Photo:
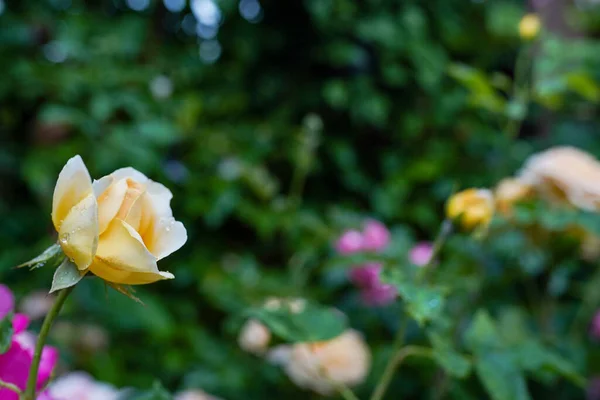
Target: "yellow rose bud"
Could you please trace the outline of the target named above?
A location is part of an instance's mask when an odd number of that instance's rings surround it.
[[[132,285],[150,283],[163,279],[170,279],[174,277],[171,273],[158,270],[157,261],[167,256],[181,247],[188,240],[184,225],[173,218],[170,202],[172,194],[166,187],[150,180],[141,173],[130,167],[120,169],[92,183],[88,170],[79,156],[75,156],[67,162],[60,174],[54,192],[52,212],[52,219],[59,236],[59,243],[63,251],[77,266],[80,271],[89,271],[109,282]]]
[[[541,22],[538,16],[534,13],[530,13],[525,15],[521,20],[519,24],[519,33],[521,38],[525,40],[531,40],[535,39],[538,35],[541,28]]]
[[[517,202],[525,199],[533,193],[533,187],[524,183],[520,180],[515,178],[507,178],[500,181],[496,188],[494,193],[496,206],[501,213],[505,214],[509,213],[513,205]]]
[[[470,230],[480,226],[488,225],[494,213],[494,203],[493,196],[490,190],[486,189],[472,189],[465,190],[454,195],[449,199],[446,208],[447,217],[454,220],[459,220],[464,229]]]

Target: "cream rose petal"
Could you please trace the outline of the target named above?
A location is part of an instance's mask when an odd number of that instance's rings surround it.
[[[72,208],[92,192],[92,182],[88,171],[81,157],[77,155],[68,160],[66,164],[61,171],[58,178],[53,195],[52,218],[56,230],[59,231],[62,224]]]
[[[144,184],[150,180],[142,173],[131,167],[125,167],[117,170],[110,174],[111,177],[117,180],[129,178],[139,183]]]
[[[164,217],[153,220],[152,223],[144,237],[144,241],[146,244],[149,251],[159,260],[168,256],[183,246],[187,240],[187,232],[183,224],[172,217]]]
[[[127,181],[123,179],[115,181],[112,178],[108,181],[113,181],[115,182],[110,182],[106,181],[102,183],[109,183],[106,187],[100,194],[96,194],[98,205],[99,227],[100,235],[107,229],[109,224],[116,216],[124,200],[128,188]],[[96,190],[96,181],[93,186]]]
[[[151,273],[158,273],[158,268],[156,262],[156,257],[151,254],[145,246],[140,236],[132,227],[122,220],[118,219],[114,219],[109,225],[106,231],[101,235],[98,246],[96,257],[105,264],[113,268],[121,271]]]
[[[95,196],[91,193],[74,206],[63,221],[58,232],[59,234],[59,243],[64,252],[77,266],[79,270],[84,270],[88,268],[92,262],[97,250],[98,242],[98,209]]]
[[[157,273],[131,272],[118,270],[98,259],[96,259],[90,268],[90,271],[100,278],[113,283],[131,285],[137,285],[153,283],[160,280],[170,279],[174,279],[174,275],[168,272],[160,271]]]

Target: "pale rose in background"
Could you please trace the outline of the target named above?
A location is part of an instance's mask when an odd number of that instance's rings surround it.
[[[504,214],[509,214],[514,204],[527,198],[530,197],[533,191],[531,186],[516,178],[505,178],[498,183],[494,191],[494,197],[497,209]]]
[[[264,354],[268,347],[271,337],[271,333],[266,326],[257,320],[251,319],[246,322],[241,331],[238,338],[238,343],[241,349],[247,352],[259,355]]]
[[[82,271],[90,271],[106,281],[131,285],[151,283],[163,279],[173,279],[172,273],[158,271],[157,261],[167,256],[181,247],[187,241],[187,233],[182,223],[174,220],[170,206],[171,192],[161,184],[152,181],[133,168],[122,168],[92,183],[88,171],[79,155],[69,160],[59,175],[53,196],[52,219],[59,236],[59,243],[64,252],[77,266]]]
[[[358,231],[354,230],[350,230],[343,233],[336,243],[335,247],[338,253],[342,255],[346,255],[355,253],[359,252],[363,250],[363,235]]]
[[[336,390],[335,383],[341,383],[348,386],[353,386],[363,382],[369,370],[371,357],[368,347],[359,333],[351,330],[329,341],[310,343],[299,343],[290,347],[289,357],[280,357],[285,363],[283,367],[286,373],[293,382],[300,387],[312,390],[323,395],[333,394]]]
[[[385,249],[388,245],[390,241],[390,233],[384,224],[378,221],[374,220],[368,220],[365,225],[362,235],[363,239],[363,249],[370,251],[381,251]]]
[[[51,295],[46,291],[37,291],[31,293],[21,300],[19,308],[21,312],[27,315],[32,319],[38,319],[44,317],[48,312],[52,306],[54,302],[55,296]]]
[[[51,397],[55,400],[115,400],[119,399],[119,391],[111,385],[95,381],[92,377],[85,373],[81,372],[72,372],[60,377],[51,384],[48,390]]]
[[[411,263],[417,266],[426,266],[430,261],[433,254],[433,246],[431,242],[420,242],[415,245],[409,252],[409,259]]]
[[[531,185],[540,196],[549,201],[562,204],[567,203],[583,210],[594,211],[600,211],[600,162],[588,153],[573,147],[556,147],[534,155],[529,158],[520,172],[519,179],[526,184]]]
[[[195,389],[191,390],[187,390],[179,393],[180,394],[175,395],[174,400],[221,400],[220,398],[210,395],[201,390]]]

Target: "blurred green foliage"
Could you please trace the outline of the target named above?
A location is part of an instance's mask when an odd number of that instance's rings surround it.
[[[481,398],[486,388],[495,400],[536,398],[579,399],[582,392],[580,374],[600,373],[600,352],[588,339],[586,324],[600,300],[590,285],[600,283],[600,273],[578,260],[567,239],[563,246],[529,242],[522,231],[507,226],[500,239],[477,242],[458,235],[450,240],[433,286],[423,289],[417,277],[391,270],[389,279],[399,288],[407,304],[367,310],[346,280],[347,261],[331,258],[331,242],[344,229],[359,225],[365,216],[376,217],[394,227],[393,254],[383,255],[394,265],[402,264],[413,242],[433,239],[443,216],[443,203],[456,186],[492,186],[501,178],[513,174],[529,154],[553,144],[572,144],[600,155],[598,104],[600,100],[600,43],[592,37],[600,32],[600,12],[594,7],[570,10],[568,21],[580,35],[566,38],[560,31],[545,31],[535,44],[521,44],[516,26],[526,10],[521,1],[408,0],[401,2],[370,0],[239,1],[215,0],[211,12],[193,10],[196,0],[171,13],[161,1],[119,1],[46,0],[0,3],[0,194],[0,279],[22,296],[34,289],[49,289],[53,271],[47,267],[29,273],[11,268],[36,255],[54,241],[50,213],[52,192],[59,170],[73,154],[81,154],[95,178],[129,164],[173,190],[173,214],[186,225],[190,239],[183,249],[161,262],[161,269],[173,272],[177,279],[138,289],[144,307],[104,287],[100,281],[84,279],[75,290],[61,319],[77,325],[93,323],[108,330],[110,346],[101,352],[83,351],[67,341],[60,346],[65,367],[90,371],[96,378],[116,385],[149,388],[157,378],[172,391],[195,386],[228,399],[318,398],[294,387],[279,369],[239,350],[236,341],[243,313],[271,296],[304,297],[344,310],[350,325],[362,331],[375,355],[370,379],[356,391],[364,398],[382,373],[403,306],[425,329],[441,368],[466,380],[452,380],[447,393],[458,399]],[[434,365],[410,363],[392,382],[389,398],[421,398],[423,392],[439,393],[447,378],[430,387],[437,374]],[[561,216],[524,208],[516,215],[520,223],[541,221],[559,227]],[[407,339],[426,340],[416,323],[409,324]],[[575,314],[577,330],[567,339],[564,332]],[[488,310],[456,317],[470,306]],[[461,340],[455,341],[451,322],[457,322]],[[530,291],[542,293],[533,302],[525,298]],[[260,9],[244,9],[250,2]]]

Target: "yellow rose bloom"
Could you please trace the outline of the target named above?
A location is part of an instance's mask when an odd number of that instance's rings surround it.
[[[491,220],[494,213],[494,200],[491,191],[487,189],[478,189],[472,188],[460,192],[452,196],[448,201],[446,208],[447,217],[454,220],[459,220],[461,225],[468,230],[474,229],[478,226],[486,226]]]
[[[54,191],[52,211],[52,221],[59,235],[59,243],[63,251],[77,266],[80,271],[89,271],[109,282],[132,285],[150,283],[163,279],[175,278],[171,273],[158,270],[157,262],[183,246],[187,239],[186,229],[181,222],[175,221],[170,205],[172,194],[166,187],[149,179],[133,168],[122,168],[92,183],[89,173],[80,156],[75,156],[67,162],[60,174]]]
[[[541,23],[540,19],[537,14],[533,13],[525,15],[521,20],[519,24],[519,34],[522,39],[527,40],[532,40],[536,38],[541,28]]]

